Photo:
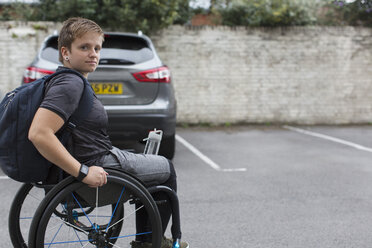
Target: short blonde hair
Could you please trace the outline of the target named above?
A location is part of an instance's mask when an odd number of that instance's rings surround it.
[[[68,18],[65,22],[64,20],[63,26],[60,32],[58,39],[59,61],[63,63],[63,56],[62,58],[61,47],[65,47],[71,50],[71,45],[73,41],[77,38],[81,37],[88,32],[96,32],[103,36],[102,37],[104,40],[104,34],[100,26],[93,21],[91,20],[79,17]]]

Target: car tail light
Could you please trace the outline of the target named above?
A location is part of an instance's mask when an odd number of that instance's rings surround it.
[[[35,67],[29,67],[25,70],[23,78],[23,83],[29,83],[38,79],[46,75],[49,75],[54,73],[54,71],[53,71],[42,69]]]
[[[170,70],[165,66],[157,68],[148,70],[137,72],[132,74],[138,81],[142,82],[169,83],[170,81]]]

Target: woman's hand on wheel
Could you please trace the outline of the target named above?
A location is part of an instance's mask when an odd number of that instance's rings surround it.
[[[108,174],[102,167],[98,166],[93,166],[89,167],[88,175],[82,180],[82,182],[87,184],[91,187],[98,187],[102,186],[107,183],[107,176]]]

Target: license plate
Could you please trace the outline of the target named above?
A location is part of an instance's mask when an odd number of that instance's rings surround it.
[[[123,92],[123,85],[120,83],[91,83],[92,87],[96,94],[122,94]]]

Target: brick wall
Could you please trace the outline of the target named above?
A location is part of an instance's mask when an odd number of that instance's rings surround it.
[[[178,121],[184,123],[280,123],[325,124],[372,123],[372,28],[336,27],[249,28],[209,27],[190,27],[172,26],[152,36],[159,57],[170,67],[178,101]],[[19,84],[24,69],[33,58],[43,38],[60,25],[51,23],[43,23],[40,30],[40,25],[0,22],[0,91],[5,92]]]

